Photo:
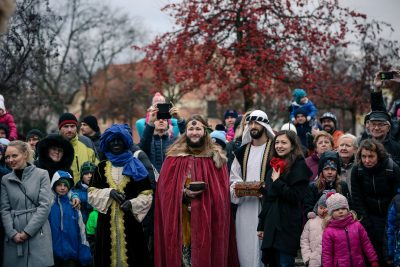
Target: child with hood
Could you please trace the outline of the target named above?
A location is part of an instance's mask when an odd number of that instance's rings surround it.
[[[56,171],[51,182],[51,187],[54,193],[54,201],[49,215],[49,219],[52,235],[53,249],[55,264],[54,266],[85,266],[90,265],[92,261],[92,257],[85,233],[85,228],[80,211],[73,208],[68,195],[71,194],[70,190],[73,184],[73,178],[68,172],[62,171]]]
[[[17,131],[16,124],[15,124],[13,116],[7,111],[6,110],[4,102],[4,98],[1,94],[0,97],[0,124],[2,124],[6,125],[9,129],[9,136],[8,138],[10,141],[17,140],[18,136]]]
[[[324,193],[320,198],[314,208],[314,212],[317,216],[308,220],[303,230],[300,241],[301,251],[303,261],[307,266],[312,267],[317,267],[321,266],[322,243],[323,225],[323,220],[327,214],[327,208],[326,203],[327,193]]]
[[[295,113],[298,108],[303,108],[303,109],[306,114],[306,118],[308,122],[314,121],[316,117],[317,111],[318,111],[314,104],[307,98],[307,94],[304,89],[295,88],[292,94],[294,100],[291,105],[290,110],[290,118],[292,122],[292,123],[296,124],[296,118]]]
[[[378,257],[370,240],[365,229],[357,219],[355,212],[349,210],[349,205],[346,197],[338,193],[332,194],[333,195],[328,194],[326,203],[328,211],[328,215],[324,222],[325,229],[324,229],[322,241],[322,266],[327,267],[339,266],[343,267],[360,266],[367,266],[366,259],[372,267],[378,267]]]
[[[82,164],[80,168],[80,181],[78,181],[75,185],[73,189],[74,193],[78,194],[78,196],[81,202],[80,212],[82,213],[83,221],[86,224],[89,214],[92,212],[93,208],[88,202],[88,190],[90,182],[94,174],[95,168],[96,170],[96,165],[91,162],[87,161]]]

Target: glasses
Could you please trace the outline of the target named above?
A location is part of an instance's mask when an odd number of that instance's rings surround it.
[[[373,128],[382,128],[389,125],[387,124],[389,123],[378,123],[370,122],[370,126]]]

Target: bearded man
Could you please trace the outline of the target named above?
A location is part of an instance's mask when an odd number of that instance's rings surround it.
[[[242,145],[236,154],[231,168],[230,177],[230,190],[231,202],[238,205],[236,217],[236,222],[237,246],[240,264],[241,267],[249,267],[264,266],[261,260],[261,255],[260,251],[261,245],[261,241],[257,236],[258,216],[261,210],[261,202],[259,197],[255,196],[250,196],[238,197],[235,192],[235,185],[239,182],[260,182],[264,181],[269,168],[270,154],[274,134],[270,125],[267,114],[260,110],[255,110],[247,117],[247,125],[243,133]]]
[[[231,231],[231,225],[229,191],[229,180],[225,154],[211,139],[207,130],[208,126],[205,120],[199,115],[193,115],[186,123],[185,131],[168,150],[159,177],[155,200],[155,256],[155,267],[198,266],[238,266],[234,242],[229,241],[235,235]],[[194,182],[204,182],[204,188],[192,188]]]

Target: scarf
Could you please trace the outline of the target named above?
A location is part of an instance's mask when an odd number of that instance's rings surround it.
[[[275,171],[279,171],[279,169],[282,174],[284,171],[287,165],[287,164],[286,160],[278,157],[273,157],[270,162],[271,168],[272,166]]]

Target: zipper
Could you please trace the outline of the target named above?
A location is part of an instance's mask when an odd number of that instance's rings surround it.
[[[353,263],[351,248],[349,235],[347,227],[345,227],[344,230],[345,230],[347,242],[349,251],[350,262],[350,266],[353,266],[352,261]]]

